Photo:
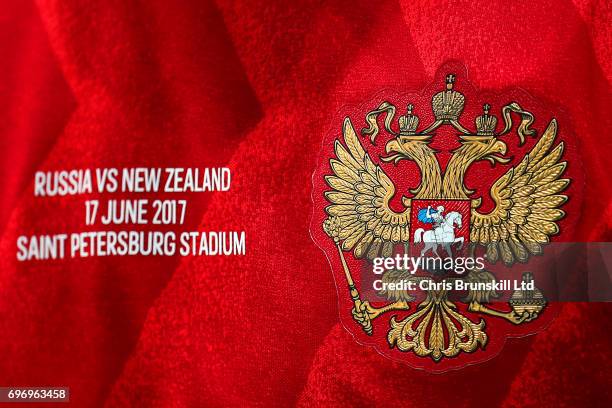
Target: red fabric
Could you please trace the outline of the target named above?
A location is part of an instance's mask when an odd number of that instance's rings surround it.
[[[509,340],[500,355],[485,363],[441,375],[427,374],[390,361],[355,343],[339,324],[334,283],[326,259],[309,237],[311,178],[325,129],[341,106],[359,103],[380,89],[417,90],[428,84],[439,65],[451,58],[466,63],[473,85],[492,91],[521,86],[538,99],[567,112],[582,157],[586,183],[582,214],[595,214],[583,219],[573,240],[610,240],[611,215],[608,161],[610,118],[610,7],[607,1],[493,1],[482,4],[445,1],[426,2],[220,1],[42,1],[9,1],[2,10],[0,98],[2,162],[0,213],[0,384],[5,385],[69,385],[74,406],[167,406],[322,405],[587,406],[609,406],[610,341],[606,331],[611,322],[609,305],[568,304],[549,328],[533,337]],[[233,171],[232,190],[227,193],[193,196],[188,222],[190,228],[247,230],[247,255],[239,258],[107,258],[21,263],[15,260],[15,240],[20,234],[72,230],[82,225],[81,197],[42,200],[32,196],[32,177],[35,170],[109,166],[212,166],[226,163]]]

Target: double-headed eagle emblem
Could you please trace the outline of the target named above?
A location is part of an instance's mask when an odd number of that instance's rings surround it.
[[[395,123],[396,107],[385,101],[365,116],[366,127],[359,131],[348,117],[344,119],[342,137],[334,141],[334,157],[329,160],[331,172],[324,177],[327,188],[324,194],[327,204],[323,230],[335,242],[354,305],[352,312],[353,318],[369,335],[375,330],[374,320],[386,313],[392,314],[387,335],[388,347],[438,361],[465,352],[470,353],[484,347],[488,341],[484,319],[474,322],[461,311],[445,290],[428,290],[424,299],[416,304],[412,296],[404,291],[386,292],[388,303],[377,308],[362,299],[346,260],[348,256],[369,262],[379,257],[392,257],[420,240],[423,231],[414,232],[414,222],[417,210],[420,217],[433,217],[440,211],[438,219],[442,222],[444,206],[425,206],[434,202],[466,206],[462,218],[459,212],[452,229],[469,219],[466,245],[471,254],[481,251],[489,264],[502,263],[508,266],[525,262],[533,255],[540,255],[551,237],[559,233],[558,223],[565,215],[561,208],[568,199],[563,193],[570,181],[563,177],[566,167],[563,142],[556,142],[557,122],[552,119],[531,150],[492,184],[489,191],[493,209],[481,210],[483,199],[467,186],[465,178],[474,163],[484,160],[509,167],[508,146],[501,137],[516,133],[522,146],[527,137],[537,137],[531,126],[535,117],[514,101],[501,108],[501,127],[489,104],[484,104],[482,114],[475,119],[474,126],[465,126],[459,121],[465,105],[465,96],[454,89],[455,75],[446,76],[446,87],[431,98],[434,122],[422,127],[412,104],[408,105],[405,113]],[[504,309],[489,303],[496,291],[470,290],[461,301],[469,312],[498,317],[517,325],[537,318],[547,304],[541,291],[537,289],[514,294]],[[397,188],[381,166],[382,162],[401,167],[404,161],[414,162],[420,171],[420,185],[401,195],[402,211],[390,204]],[[438,151],[431,147],[436,129],[449,125],[458,132],[459,147],[453,149],[444,167],[437,158]],[[363,146],[374,144],[382,130],[391,135],[377,164]],[[477,282],[495,280],[495,274],[486,268],[473,268],[458,279]],[[387,280],[405,278],[419,280],[418,276],[406,276],[397,271],[388,271],[383,278]],[[523,280],[533,280],[532,273],[524,273]]]

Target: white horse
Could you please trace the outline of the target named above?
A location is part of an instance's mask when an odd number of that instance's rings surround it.
[[[417,243],[423,242],[425,246],[419,255],[423,256],[427,251],[431,250],[433,254],[439,257],[437,250],[438,245],[442,245],[450,257],[452,257],[451,246],[458,242],[460,243],[459,250],[463,247],[464,241],[464,237],[455,237],[455,225],[460,229],[462,225],[462,215],[458,212],[453,211],[448,213],[444,218],[444,220],[441,225],[433,230],[426,231],[422,228],[416,229],[414,236],[414,242]]]

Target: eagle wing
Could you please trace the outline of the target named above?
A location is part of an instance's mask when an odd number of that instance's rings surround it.
[[[331,204],[326,207],[326,212],[333,217],[338,217],[342,226],[339,238],[342,242],[342,250],[353,251],[355,257],[373,259],[379,256],[391,256],[395,244],[409,241],[410,207],[398,214],[389,207],[389,202],[395,193],[395,187],[388,176],[379,166],[374,164],[362,146],[350,121],[347,117],[343,126],[343,134],[346,147],[341,144],[339,140],[335,141],[335,157],[329,161],[334,174],[325,177],[326,182],[333,189],[325,193],[325,197]]]
[[[500,259],[509,266],[516,261],[526,262],[531,254],[541,254],[543,245],[549,242],[549,237],[559,232],[558,221],[566,215],[560,208],[567,200],[567,196],[560,194],[569,184],[570,180],[561,178],[566,168],[566,161],[560,161],[564,148],[563,141],[552,148],[557,132],[557,123],[554,118],[538,142],[519,164],[511,168],[492,185],[491,194],[496,206],[489,214],[481,214],[476,209],[472,209],[470,240],[486,247],[487,258],[493,263]]]

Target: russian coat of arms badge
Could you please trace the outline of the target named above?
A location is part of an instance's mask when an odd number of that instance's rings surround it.
[[[567,148],[560,136],[556,117],[541,109],[546,124],[537,121],[533,108],[540,106],[522,90],[498,95],[478,91],[469,83],[465,69],[458,63],[448,63],[440,69],[434,82],[421,93],[407,94],[384,92],[362,107],[349,109],[324,144],[321,160],[314,176],[312,236],[330,259],[338,290],[341,320],[358,342],[375,347],[382,354],[417,367],[440,371],[487,359],[500,350],[506,338],[536,332],[548,322],[554,308],[537,284],[538,276],[523,267],[519,276],[520,285],[507,287],[502,284],[504,275],[528,264],[530,259],[543,253],[547,244],[559,236],[565,222],[572,177],[568,169]],[[460,258],[474,261],[462,264],[461,273],[445,271],[439,266],[425,266],[424,260],[441,259],[455,261]],[[412,269],[399,266],[406,256],[419,260]],[[386,265],[383,272],[375,271],[374,265]],[[508,293],[505,297],[500,294],[500,287]],[[469,114],[474,120],[470,123],[465,119]]]

